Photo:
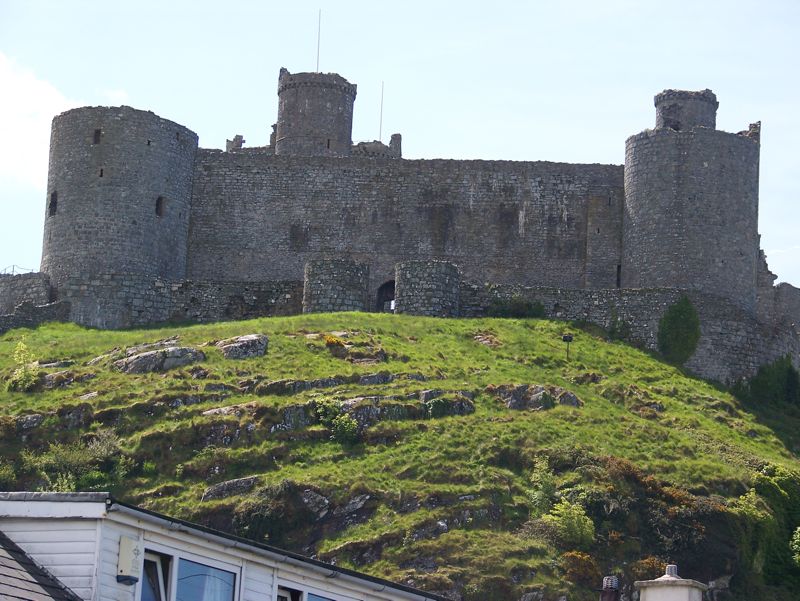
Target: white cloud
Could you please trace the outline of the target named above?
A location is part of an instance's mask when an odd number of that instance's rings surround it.
[[[0,97],[0,140],[4,141],[0,147],[0,188],[3,180],[34,187],[40,191],[46,188],[51,120],[56,114],[83,104],[67,98],[50,83],[37,77],[33,72],[16,63],[13,59],[0,52]]]
[[[127,91],[123,89],[107,89],[102,92],[104,96],[110,104],[115,106],[120,105],[129,104],[129,95]]]

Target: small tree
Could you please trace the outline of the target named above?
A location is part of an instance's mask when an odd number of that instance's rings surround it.
[[[580,503],[572,503],[564,499],[555,505],[549,514],[543,516],[541,520],[546,524],[552,527],[556,533],[561,544],[574,549],[586,549],[594,542],[595,532],[594,524]]]
[[[16,346],[12,356],[17,367],[10,378],[7,384],[7,390],[23,392],[31,391],[38,384],[38,372],[33,365],[34,357],[25,343],[24,339],[21,339]]]
[[[694,353],[701,335],[699,317],[689,298],[684,295],[679,301],[669,307],[660,321],[657,338],[659,350],[668,361],[680,365],[686,362]]]

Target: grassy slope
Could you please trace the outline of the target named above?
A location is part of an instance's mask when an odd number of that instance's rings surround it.
[[[68,486],[110,488],[118,497],[150,508],[245,534],[374,574],[437,591],[458,590],[468,598],[518,599],[522,592],[544,588],[548,598],[568,589],[572,599],[594,599],[599,574],[618,572],[626,582],[658,575],[660,561],[679,561],[685,574],[704,580],[733,572],[733,594],[789,599],[800,596],[800,572],[789,562],[788,535],[800,522],[800,412],[792,407],[746,407],[727,393],[621,343],[610,343],[562,323],[539,320],[446,320],[370,314],[334,314],[128,331],[94,331],[67,324],[51,324],[32,331],[16,330],[0,336],[0,378],[12,375],[12,352],[22,336],[37,359],[72,359],[74,375],[95,374],[94,378],[49,391],[3,394],[1,485],[12,487]],[[368,395],[403,395],[430,388],[477,393],[473,415],[380,422],[363,432],[363,443],[351,446],[335,443],[320,423],[287,432],[270,432],[283,407],[323,399],[346,399]],[[112,349],[178,335],[183,346],[254,332],[267,333],[271,342],[265,358],[227,361],[215,347],[204,347],[208,377],[195,380],[186,368],[162,374],[130,375],[85,362]],[[587,547],[559,536],[530,509],[535,457],[545,457],[556,478],[559,498],[582,504],[595,524],[595,542]],[[382,371],[423,374],[428,380],[399,379],[379,387],[348,384],[285,396],[211,390],[216,383],[237,386],[247,379],[310,379]],[[573,392],[586,403],[580,408],[560,406],[544,411],[511,411],[492,392],[492,386],[523,383],[560,386]],[[358,365],[330,355],[322,339],[306,334],[342,331],[363,350],[382,348],[390,358],[379,365]],[[253,475],[261,477],[255,491],[211,501],[198,502],[210,484]],[[321,521],[298,509],[300,491],[310,488],[329,498],[332,511]],[[64,407],[89,403],[95,419],[65,430]],[[23,439],[10,417],[36,411],[48,417]],[[210,408],[254,403],[230,415],[201,415]],[[358,494],[370,495],[364,507],[350,514],[341,509]],[[569,330],[575,334],[568,363],[560,334]],[[477,333],[490,334],[500,345],[492,347],[474,340]],[[200,403],[174,405],[189,395]],[[57,480],[60,474],[71,471],[78,478]],[[99,394],[83,402],[77,397],[95,391]]]

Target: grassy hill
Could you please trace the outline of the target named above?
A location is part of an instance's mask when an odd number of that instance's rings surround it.
[[[800,595],[800,570],[792,562],[788,539],[800,522],[800,407],[772,402],[740,402],[724,389],[687,376],[649,354],[559,321],[498,319],[447,320],[373,314],[334,314],[122,331],[94,331],[66,323],[0,335],[0,377],[4,386],[21,362],[33,358],[44,364],[33,392],[1,392],[0,488],[109,490],[120,499],[455,598],[513,600],[540,590],[544,599],[594,600],[602,574],[619,573],[624,584],[662,574],[665,561],[679,563],[681,575],[730,588],[717,599],[797,599]],[[169,344],[200,349],[206,360],[163,372],[126,374],[114,366],[128,347],[174,338]],[[251,333],[267,334],[270,347],[263,358],[225,359],[214,341]],[[574,334],[568,361],[561,335]]]

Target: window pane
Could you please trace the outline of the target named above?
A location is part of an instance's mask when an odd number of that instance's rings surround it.
[[[158,570],[158,567],[155,561],[149,559],[145,559],[144,564],[144,574],[142,592],[141,597],[142,601],[163,601],[161,594],[161,589]]]
[[[324,597],[316,595],[312,593],[308,593],[307,597],[308,601],[334,601],[334,600]]]
[[[207,566],[187,560],[181,558],[179,565],[176,601],[234,601],[235,574],[230,572]]]

